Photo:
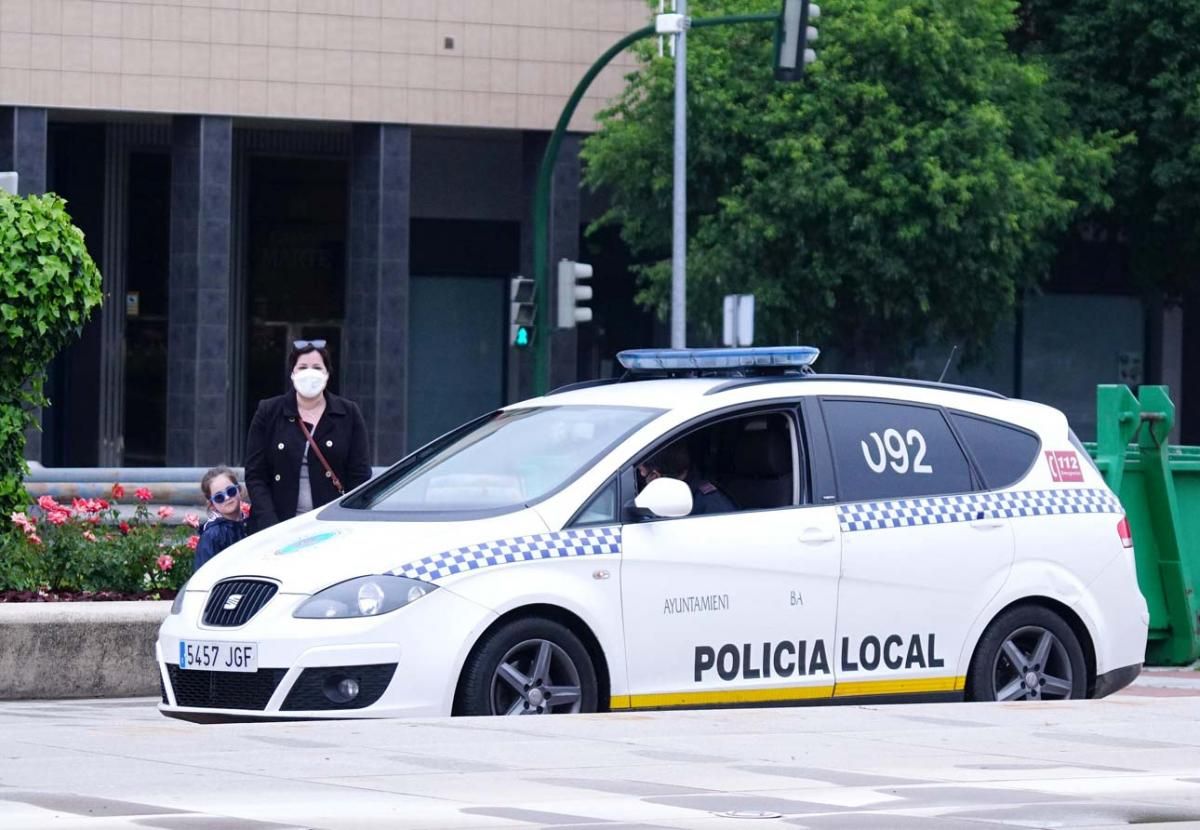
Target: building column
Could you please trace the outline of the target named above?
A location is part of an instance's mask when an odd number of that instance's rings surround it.
[[[19,195],[40,194],[46,192],[47,174],[48,121],[46,108],[0,107],[0,171],[15,171],[19,175]]]
[[[1147,369],[1145,382],[1168,386],[1171,398],[1176,408],[1176,421],[1169,438],[1171,443],[1179,443],[1184,419],[1184,353],[1184,310],[1181,305],[1167,302],[1161,293],[1155,293],[1146,304],[1146,338],[1148,342]]]
[[[43,108],[19,107],[0,107],[0,171],[18,173],[18,193],[23,196],[45,193],[47,182],[48,128],[47,110]],[[26,433],[25,458],[32,461],[41,461],[43,457],[42,446],[42,431],[30,428]],[[41,422],[41,410],[35,413],[36,421]]]
[[[580,181],[580,136],[568,134],[562,140],[551,181],[548,229],[550,256],[549,281],[549,308],[536,310],[539,315],[548,315],[550,335],[550,388],[574,382],[577,378],[577,331],[573,329],[558,330],[556,325],[557,283],[557,262],[562,259],[578,260],[581,217]],[[534,274],[532,212],[538,173],[549,138],[548,133],[524,133],[522,147],[521,264],[522,274],[531,278]],[[532,395],[532,350],[512,348],[509,378],[510,399],[518,400]]]
[[[412,141],[410,127],[397,125],[362,124],[353,126],[350,184],[351,190],[348,236],[348,263],[343,353],[340,357],[342,392],[361,407],[367,427],[373,463],[379,465],[394,463],[407,452],[410,266],[411,178]]]
[[[175,116],[172,122],[171,150],[172,156],[168,325],[167,458],[168,466],[199,466],[230,462],[230,338],[237,321],[230,320],[232,301],[231,242],[233,121],[228,117],[202,116]]]
[[[109,299],[101,306],[99,317],[101,329],[99,355],[100,397],[98,417],[98,462],[100,466],[116,467],[122,465],[124,452],[124,429],[126,286],[126,248],[125,241],[127,206],[128,150],[124,143],[125,131],[116,125],[110,124],[105,127],[104,232],[101,258],[104,289]]]
[[[551,307],[557,315],[557,264],[560,259],[578,260],[580,255],[579,243],[581,206],[580,191],[581,174],[580,159],[581,137],[567,134],[561,145],[559,158],[552,177],[549,232],[550,249]],[[577,381],[578,329],[552,329],[550,364],[550,388]]]
[[[1200,444],[1200,406],[1192,403],[1200,400],[1200,360],[1183,360],[1179,398],[1176,402],[1177,412],[1177,421],[1180,425],[1180,443],[1191,445]],[[1182,355],[1200,355],[1200,278],[1193,277],[1184,293],[1181,311]]]

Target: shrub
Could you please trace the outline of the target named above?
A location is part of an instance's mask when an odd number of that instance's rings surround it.
[[[5,528],[0,533],[0,591],[7,589],[22,591],[35,591],[46,584],[43,564],[36,547],[28,543],[21,533]]]
[[[27,511],[15,512],[9,517],[15,531],[0,539],[0,589],[67,591],[112,591],[132,593],[179,589],[191,574],[199,517],[189,513],[183,525],[167,525],[173,509],[164,505],[152,513],[147,503],[152,496],[147,490],[138,490],[134,515],[123,520],[115,504],[123,490],[118,485],[113,487],[114,499],[75,499],[69,506],[45,495]]]
[[[49,403],[41,392],[45,369],[57,352],[77,336],[89,316],[101,302],[101,276],[86,249],[83,233],[72,224],[63,199],[53,194],[20,198],[0,192],[0,391],[0,516],[22,509],[28,499],[23,488],[25,428],[35,424],[31,411]]]

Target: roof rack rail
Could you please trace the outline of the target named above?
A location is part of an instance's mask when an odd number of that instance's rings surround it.
[[[806,380],[813,381],[841,381],[889,385],[912,386],[971,394],[1003,400],[1006,396],[991,390],[975,387],[925,380],[863,375],[841,374],[823,374],[810,373],[802,375],[774,376],[763,376],[732,379],[726,383],[714,387],[706,392],[706,396],[752,385],[788,381]]]
[[[620,377],[598,379],[576,382],[564,385],[553,389],[548,392],[547,396],[563,393],[576,390],[613,384],[621,382],[629,379],[627,374]]]

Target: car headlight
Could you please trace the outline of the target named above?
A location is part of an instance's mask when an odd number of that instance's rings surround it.
[[[301,604],[293,614],[295,618],[343,618],[375,616],[393,611],[414,601],[436,589],[436,585],[418,580],[390,575],[370,575],[356,578],[334,585],[315,594]]]
[[[187,589],[187,582],[179,588],[170,608],[170,614],[175,615],[181,613],[185,594]]]

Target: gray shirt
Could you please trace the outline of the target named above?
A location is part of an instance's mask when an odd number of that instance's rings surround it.
[[[299,473],[299,485],[296,512],[296,516],[313,510],[312,492],[309,472],[308,455],[309,445],[306,440],[304,447],[303,455]]]

